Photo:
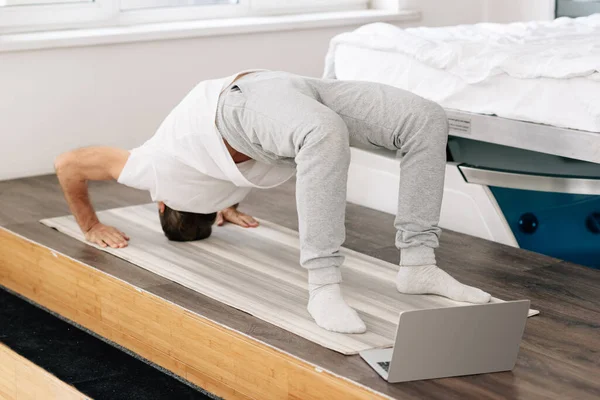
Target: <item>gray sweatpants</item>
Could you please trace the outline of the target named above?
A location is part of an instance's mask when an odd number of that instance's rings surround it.
[[[310,283],[321,284],[340,282],[339,266],[344,262],[339,250],[345,240],[345,217],[347,180],[351,145],[398,150],[402,153],[399,198],[395,226],[397,230],[396,245],[401,251],[401,265],[410,266],[435,264],[434,250],[438,245],[440,230],[438,226],[444,182],[448,125],[445,113],[439,105],[398,88],[377,83],[309,78],[283,72],[265,71],[244,76],[223,92],[220,98],[216,120],[219,131],[234,149],[258,161],[273,164],[295,164],[297,171],[296,195],[301,251],[301,265],[310,270]]]

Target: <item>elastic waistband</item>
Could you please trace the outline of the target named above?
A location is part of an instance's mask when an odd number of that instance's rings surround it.
[[[252,80],[263,74],[273,72],[271,71],[254,71],[256,72],[251,72],[247,74],[240,77],[233,82],[229,85],[228,89],[235,86],[240,82]]]

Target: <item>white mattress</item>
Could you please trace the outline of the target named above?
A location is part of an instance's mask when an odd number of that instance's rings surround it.
[[[553,22],[503,25],[491,24],[444,28],[419,28],[403,30],[387,24],[372,24],[334,38],[327,57],[325,76],[330,78],[373,81],[396,86],[437,102],[446,108],[594,132],[600,132],[600,18],[600,14],[585,18],[557,20]],[[543,40],[542,33],[547,35]]]

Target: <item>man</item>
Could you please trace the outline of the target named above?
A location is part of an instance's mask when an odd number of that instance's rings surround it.
[[[402,154],[398,211],[395,221],[397,246],[401,251],[400,268],[395,282],[401,293],[442,295],[457,300],[478,303],[489,302],[490,294],[462,284],[436,266],[434,250],[438,245],[438,223],[443,191],[448,123],[443,109],[436,104],[394,87],[373,83],[309,78],[276,71],[252,71],[198,84],[167,117],[155,135],[142,146],[131,151],[104,147],[83,148],[61,155],[56,162],[57,174],[70,207],[87,239],[103,246],[125,247],[129,238],[124,233],[99,222],[90,203],[86,184],[88,180],[116,179],[122,184],[150,191],[153,201],[159,201],[159,214],[166,236],[173,240],[196,240],[208,237],[215,218],[221,224],[226,220],[248,227],[257,226],[253,218],[237,211],[235,207],[253,187],[268,188],[281,184],[296,173],[296,194],[301,252],[300,264],[308,270],[309,312],[319,326],[330,331],[360,334],[367,329],[359,316],[344,300],[340,291],[342,255],[338,252],[345,239],[346,186],[351,144],[396,150]]]

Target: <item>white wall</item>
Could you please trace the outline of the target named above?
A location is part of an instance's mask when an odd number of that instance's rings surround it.
[[[519,21],[544,20],[549,20],[554,19],[555,7],[555,0],[485,0],[483,7],[483,20],[490,22],[505,23]]]
[[[329,39],[339,33],[356,28],[352,26],[226,36],[220,36],[114,45],[0,53],[0,180],[52,172],[53,159],[60,153],[76,147],[102,144],[130,148],[140,144],[152,134],[169,111],[196,82],[205,79],[224,76],[246,68],[279,69],[310,76],[320,76]],[[517,20],[542,13],[543,7],[519,7],[520,0],[400,0],[403,5],[419,9],[424,13],[420,24],[432,26],[474,23],[486,20]],[[542,3],[550,0],[531,0]],[[510,8],[501,5],[512,3]]]
[[[484,3],[489,0],[399,0],[402,7],[421,10],[423,17],[420,25],[433,26],[442,26],[462,24],[470,24],[483,21]]]
[[[548,20],[554,18],[555,0],[400,0],[403,7],[418,9],[423,12],[422,25],[433,26],[442,26],[462,24],[470,24],[480,22],[490,22],[503,23],[533,20]]]
[[[129,148],[138,145],[151,136],[172,107],[200,80],[225,76],[247,68],[279,69],[306,75],[320,76],[329,39],[336,34],[355,27],[339,27],[331,29],[318,29],[272,33],[209,37],[181,40],[172,40],[115,45],[0,53],[0,180],[52,172],[53,159],[60,153],[76,147],[102,144]]]

